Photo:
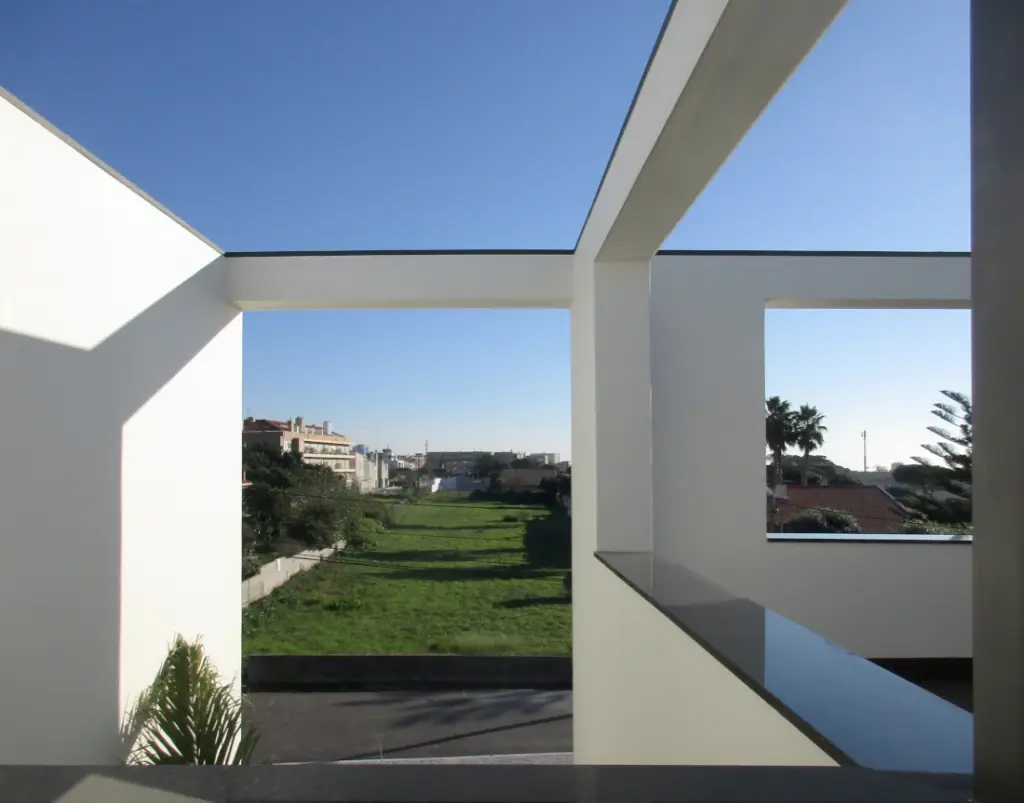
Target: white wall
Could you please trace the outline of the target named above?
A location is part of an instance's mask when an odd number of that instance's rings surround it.
[[[150,681],[173,635],[202,636],[216,664],[227,674],[237,674],[240,664],[238,440],[209,433],[236,432],[241,408],[241,315],[219,298],[218,251],[4,94],[0,99],[0,376],[4,377],[0,414],[5,423],[0,508],[4,553],[0,565],[0,763],[105,763],[118,757],[117,732],[124,703]],[[183,573],[191,578],[187,592],[179,586]]]
[[[769,543],[764,534],[764,306],[964,307],[969,305],[969,258],[961,256],[688,256],[657,257],[652,280],[652,396],[654,427],[654,541],[657,554],[682,563],[733,592],[751,598],[870,658],[971,656],[971,547],[960,544],[883,544]]]

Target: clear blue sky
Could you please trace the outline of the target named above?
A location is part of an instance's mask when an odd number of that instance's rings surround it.
[[[0,83],[227,250],[322,249],[572,248],[668,4],[665,0],[521,0],[512,1],[185,0],[152,3],[141,0],[0,0]],[[969,238],[968,3],[964,0],[854,0],[666,243],[670,248],[968,250]],[[480,448],[570,452],[568,313],[561,311],[391,311],[245,314],[245,407],[254,416],[328,418],[357,441],[406,450]],[[767,393],[819,405],[832,430],[824,453],[850,466],[860,463],[860,430],[869,430],[870,463],[885,463],[918,453],[939,388],[969,389],[969,321],[967,312],[780,311],[767,314]]]

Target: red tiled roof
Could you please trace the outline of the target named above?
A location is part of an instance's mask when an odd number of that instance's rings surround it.
[[[890,534],[898,532],[904,517],[903,508],[880,487],[872,485],[856,486],[816,486],[786,485],[787,499],[780,499],[778,504],[779,520],[784,524],[797,515],[811,508],[829,508],[847,513],[856,518],[863,532],[871,534]]]

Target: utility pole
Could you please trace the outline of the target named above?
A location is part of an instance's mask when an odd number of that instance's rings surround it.
[[[867,431],[865,430],[861,432],[863,444],[863,471],[867,472],[868,468],[867,455]]]

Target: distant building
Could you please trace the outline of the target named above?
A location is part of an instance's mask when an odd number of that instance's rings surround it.
[[[301,416],[291,421],[284,421],[268,419],[256,419],[251,417],[244,420],[242,434],[243,446],[266,444],[279,448],[282,452],[290,451],[299,455],[305,464],[325,466],[348,480],[355,476],[355,458],[352,452],[349,438],[333,432],[330,421],[324,421],[321,425],[306,424]]]
[[[426,453],[425,466],[432,471],[442,470],[452,474],[463,474],[470,475],[474,473],[477,465],[482,457],[491,457],[498,462],[505,465],[510,465],[513,461],[522,457],[522,453],[512,452],[466,451],[433,451]]]
[[[388,487],[390,483],[390,468],[389,463],[380,452],[354,452],[355,464],[355,478],[359,490],[364,493],[371,493]]]
[[[557,453],[531,453],[526,456],[528,460],[538,465],[546,466],[549,465],[554,466],[560,463],[560,455]]]
[[[470,492],[483,488],[483,481],[464,475],[458,475],[449,477],[439,478],[432,484],[432,492],[446,491],[463,492]]]
[[[544,466],[536,468],[511,468],[501,471],[499,479],[503,488],[510,490],[539,490],[542,480],[557,477],[559,472],[555,466]]]

